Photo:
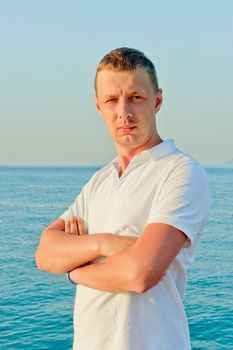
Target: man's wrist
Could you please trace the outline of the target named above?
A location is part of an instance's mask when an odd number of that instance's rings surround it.
[[[98,234],[98,252],[100,256],[108,256],[109,254],[109,249],[110,245],[109,241],[111,240],[112,234],[106,233],[102,233]]]
[[[71,275],[72,271],[69,271],[67,274],[68,281],[73,284],[76,285],[79,283],[75,282]]]

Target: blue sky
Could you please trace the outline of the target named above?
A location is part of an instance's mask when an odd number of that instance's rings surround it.
[[[233,23],[232,19],[233,1],[146,1],[122,1],[112,2],[101,0],[94,2],[47,0],[34,1],[16,0],[0,1],[0,118],[1,122],[0,135],[0,164],[70,164],[85,165],[106,163],[115,156],[114,148],[101,119],[95,109],[93,83],[96,66],[103,55],[113,48],[124,46],[134,47],[141,50],[155,63],[160,84],[164,91],[164,104],[157,117],[158,128],[163,139],[174,138],[178,146],[205,165],[221,165],[233,157]]]

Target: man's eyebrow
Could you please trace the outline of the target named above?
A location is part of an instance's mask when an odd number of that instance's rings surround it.
[[[129,91],[127,93],[128,96],[139,95],[143,95],[143,91],[140,90],[140,88],[138,89],[134,89],[130,90],[129,88]],[[115,98],[118,96],[118,93],[106,93],[103,98],[106,100],[106,99],[110,99]]]
[[[128,94],[131,95],[136,94],[140,94],[143,92],[139,90],[141,89],[134,90],[130,90],[129,88]],[[106,94],[105,93],[104,98],[110,98],[115,97],[117,96],[117,92],[116,94],[112,93],[108,93],[110,94]]]
[[[114,94],[106,94],[105,96],[104,94],[104,99],[107,99],[114,98],[118,95]]]
[[[129,94],[136,95],[134,94],[139,94],[143,93],[139,90],[133,90],[129,92],[131,93]]]
[[[145,96],[146,94],[146,92],[142,90],[139,89],[135,90],[129,91],[128,95],[131,96],[140,95],[141,96]]]

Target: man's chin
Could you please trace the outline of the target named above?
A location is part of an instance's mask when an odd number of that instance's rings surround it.
[[[131,138],[133,137],[126,135],[128,136],[125,136],[119,140],[120,139],[115,140],[115,142],[116,146],[120,146],[119,147],[132,150],[132,149],[136,149],[136,148],[140,147],[140,145],[135,138]]]

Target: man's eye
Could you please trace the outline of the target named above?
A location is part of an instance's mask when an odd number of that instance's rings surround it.
[[[104,102],[107,103],[115,102],[117,100],[115,98],[111,98],[107,100]]]
[[[132,95],[132,100],[140,100],[141,98],[142,97],[138,95],[134,95],[133,97]]]

